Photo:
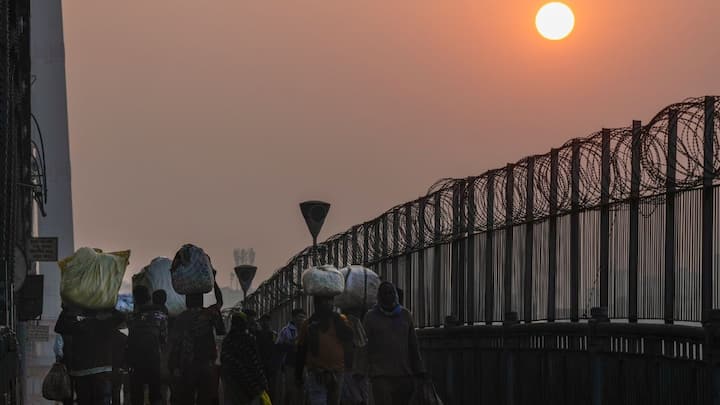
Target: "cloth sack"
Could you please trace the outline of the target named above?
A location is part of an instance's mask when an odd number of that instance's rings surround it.
[[[213,290],[214,280],[213,269],[208,256],[201,248],[190,244],[186,244],[177,252],[171,266],[171,280],[174,290],[178,293],[183,295],[198,294],[204,294]]]
[[[443,402],[437,393],[435,389],[434,385],[431,380],[427,379],[417,383],[414,391],[408,404],[411,405],[443,405]]]
[[[379,276],[370,269],[357,265],[352,265],[339,270],[344,278],[344,291],[334,299],[335,305],[342,309],[353,309],[357,308],[366,309],[371,307],[376,304],[378,288],[381,282]]]
[[[344,279],[341,273],[335,267],[328,265],[321,265],[305,270],[302,275],[302,284],[304,292],[308,295],[329,297],[333,297],[342,293],[344,289]]]
[[[62,401],[71,397],[72,395],[72,389],[70,377],[65,365],[56,362],[51,368],[45,377],[42,384],[42,397],[51,401]]]
[[[167,296],[166,307],[168,308],[169,316],[174,317],[186,310],[185,297],[177,293],[173,286],[171,272],[172,262],[169,258],[163,257],[158,257],[154,259],[138,273],[132,276],[132,282],[133,288],[140,285],[145,286],[151,294],[157,290],[164,290]]]
[[[114,308],[117,302],[118,294],[129,260],[130,250],[118,252],[105,253],[98,249],[84,247],[77,250],[73,255],[58,262],[61,272],[61,281],[60,292],[62,300],[69,304],[80,308],[96,310]]]

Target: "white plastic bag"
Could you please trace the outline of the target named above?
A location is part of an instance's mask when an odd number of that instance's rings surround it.
[[[336,296],[342,293],[344,288],[344,279],[342,275],[334,266],[326,265],[321,265],[305,270],[302,275],[302,284],[305,294],[309,295],[331,297]]]
[[[339,270],[344,279],[344,291],[334,299],[335,305],[342,309],[350,309],[361,308],[366,309],[374,305],[377,301],[377,292],[381,281],[378,275],[370,269],[357,265],[352,265]]]
[[[73,255],[58,262],[61,272],[61,282],[60,291],[62,300],[71,305],[87,309],[107,309],[114,308],[116,304],[120,287],[129,261],[130,251],[126,251],[110,253],[104,253],[98,249],[84,247],[77,250]]]
[[[132,276],[132,281],[133,287],[140,285],[145,286],[151,294],[157,290],[165,290],[167,298],[166,305],[171,317],[177,316],[186,309],[185,301],[185,297],[177,293],[173,287],[172,281],[171,270],[172,261],[168,258],[164,257],[158,257],[154,259],[138,273]]]
[[[196,294],[204,294],[213,290],[214,282],[214,278],[213,269],[208,256],[201,248],[190,244],[186,244],[177,252],[171,266],[172,286],[177,293],[185,295]]]

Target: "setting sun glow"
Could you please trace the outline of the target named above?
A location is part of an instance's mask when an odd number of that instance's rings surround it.
[[[539,33],[545,38],[551,40],[559,40],[568,36],[573,30],[575,20],[573,12],[566,4],[559,2],[551,2],[540,8],[535,18],[536,27]]]

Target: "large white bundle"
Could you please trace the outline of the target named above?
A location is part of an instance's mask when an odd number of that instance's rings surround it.
[[[172,262],[169,258],[163,257],[158,257],[154,259],[137,274],[133,275],[132,280],[133,287],[140,285],[145,286],[151,294],[155,291],[163,289],[166,293],[167,299],[166,303],[170,316],[177,316],[186,309],[185,301],[185,297],[177,293],[173,287],[172,283],[171,268]]]
[[[177,252],[171,266],[172,284],[174,290],[180,294],[186,295],[195,294],[204,294],[213,290],[214,282],[214,278],[213,269],[208,256],[201,248],[190,244],[186,244]]]
[[[105,253],[98,249],[84,247],[79,249],[71,256],[59,261],[58,265],[61,270],[61,277],[60,292],[62,300],[69,305],[87,309],[110,309],[115,307],[119,291],[126,268],[129,262],[130,251]]]
[[[339,295],[335,297],[335,305],[342,309],[367,308],[374,305],[377,301],[377,292],[381,281],[378,275],[370,269],[364,267],[359,265],[352,265],[339,270],[344,279],[344,291]]]
[[[305,270],[302,276],[302,284],[304,292],[308,295],[331,297],[341,294],[344,289],[344,279],[342,275],[334,266],[326,265],[321,265]]]

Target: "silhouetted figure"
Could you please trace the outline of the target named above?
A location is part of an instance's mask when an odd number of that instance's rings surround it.
[[[366,312],[365,308],[344,309],[343,313],[347,318],[353,332],[352,344],[350,349],[345,352],[345,369],[341,400],[342,405],[367,405],[369,402],[369,383],[367,375],[367,336],[362,323],[362,320]]]
[[[166,305],[167,299],[167,294],[165,290],[160,289],[153,291],[152,296],[152,303],[155,308],[164,312],[166,316],[169,316],[169,311]]]
[[[203,308],[203,294],[194,294],[186,296],[186,310],[178,316],[173,325],[170,341],[169,367],[172,373],[171,394],[171,404],[176,405],[194,404],[203,405],[212,404],[218,402],[218,377],[215,363],[217,356],[214,332],[220,335],[225,335],[225,329],[218,305],[214,305],[208,308]]]
[[[400,405],[407,404],[413,392],[415,383],[415,377],[420,377],[425,375],[419,351],[417,337],[410,312],[398,303],[398,299],[395,287],[389,282],[382,282],[378,290],[378,304],[366,314],[364,324],[368,340],[367,350],[369,373],[371,380],[375,404],[387,404]]]
[[[276,343],[276,348],[279,353],[280,373],[280,381],[278,392],[280,397],[277,405],[292,405],[301,403],[302,393],[295,381],[295,372],[297,353],[297,338],[299,333],[299,329],[306,319],[306,312],[301,308],[296,308],[292,310],[292,319],[280,330]]]
[[[122,314],[114,310],[104,310],[100,311],[63,308],[55,327],[55,332],[61,334],[66,341],[73,341],[69,346],[64,348],[64,354],[69,358],[69,374],[73,377],[78,405],[110,405],[112,400],[112,383],[111,379],[113,350],[112,339],[113,333],[124,321]]]
[[[270,395],[271,400],[275,398],[271,395],[275,392],[271,388],[275,386],[275,377],[278,367],[274,364],[276,356],[275,343],[277,337],[277,333],[271,329],[270,322],[270,317],[267,315],[263,315],[259,321],[259,330],[255,332],[258,350],[263,367],[264,373],[268,381],[269,387],[268,392]]]
[[[161,388],[161,394],[163,399],[163,403],[167,403],[169,400],[170,373],[168,365],[169,345],[165,344],[161,348],[160,378]],[[163,312],[168,316],[168,335],[171,328],[172,319],[169,318],[169,311],[166,305],[167,299],[167,292],[161,289],[153,291],[152,296],[152,303],[154,308]]]
[[[119,330],[114,330],[112,334],[113,357],[112,358],[112,401],[113,405],[121,405],[121,391],[125,392],[126,398],[130,397],[130,391],[127,366],[126,358],[127,336]]]
[[[339,405],[345,367],[345,352],[350,349],[352,338],[352,331],[345,316],[333,312],[333,298],[314,296],[315,313],[302,325],[298,337],[298,352],[296,372],[296,380],[299,385],[303,383],[303,368],[306,372],[307,377],[304,382],[304,386],[310,405]]]
[[[144,405],[144,390],[147,385],[149,401],[153,405],[162,404],[163,399],[161,391],[161,376],[162,350],[167,341],[167,316],[163,311],[152,304],[149,292],[144,286],[136,286],[133,291],[135,309],[128,322],[129,333],[127,341],[127,362],[130,369],[131,401],[133,405]]]
[[[225,396],[224,403],[230,405],[260,404],[260,397],[268,388],[268,382],[264,372],[264,368],[258,350],[255,337],[248,329],[247,315],[241,312],[234,314],[231,319],[231,329],[223,341],[221,353],[221,372]]]

